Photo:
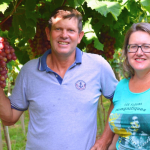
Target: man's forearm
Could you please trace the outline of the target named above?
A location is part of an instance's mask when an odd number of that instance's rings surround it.
[[[107,121],[105,127],[105,128],[102,135],[100,139],[103,141],[105,141],[103,142],[107,144],[105,145],[108,145],[108,147],[111,142],[113,138],[114,134],[111,130],[109,126],[108,120],[109,118],[109,116],[111,112],[114,107],[112,101],[108,112],[108,114]]]
[[[0,88],[0,118],[5,121],[8,121],[12,119],[12,111],[10,101],[6,96],[2,88]]]
[[[91,149],[92,150],[107,150],[113,139],[114,134],[111,130],[108,123],[109,116],[114,106],[113,105],[112,100],[111,103],[108,113],[107,122],[105,126],[105,128],[101,137],[99,137],[101,138],[97,140],[94,145]]]

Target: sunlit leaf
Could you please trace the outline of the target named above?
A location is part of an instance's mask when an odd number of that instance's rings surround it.
[[[97,38],[94,40],[94,47],[99,50],[103,50],[104,45],[101,43],[100,42]]]
[[[92,7],[91,8],[96,10],[97,11],[101,14],[105,16],[106,17],[108,13],[111,13],[115,19],[116,21],[117,19],[117,18],[119,15],[121,11],[121,5],[117,2],[102,1],[94,0],[90,1],[92,0],[86,0],[88,7]]]
[[[3,14],[8,7],[8,4],[6,3],[4,3],[0,5],[0,10]]]

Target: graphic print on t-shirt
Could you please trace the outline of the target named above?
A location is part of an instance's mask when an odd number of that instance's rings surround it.
[[[117,142],[117,148],[118,150],[131,149],[137,150],[139,149],[146,150],[150,149],[150,115],[148,114],[127,114],[111,113],[109,118],[109,122],[111,130],[115,133],[119,135],[119,138]]]

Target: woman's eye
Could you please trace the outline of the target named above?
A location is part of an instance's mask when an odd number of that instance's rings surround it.
[[[150,46],[148,45],[144,45],[143,47],[147,49],[150,49]]]
[[[132,45],[131,48],[134,49],[138,47],[136,45]]]

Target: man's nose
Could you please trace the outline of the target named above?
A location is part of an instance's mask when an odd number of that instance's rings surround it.
[[[68,38],[68,35],[67,30],[62,30],[62,32],[61,37],[64,38]]]

